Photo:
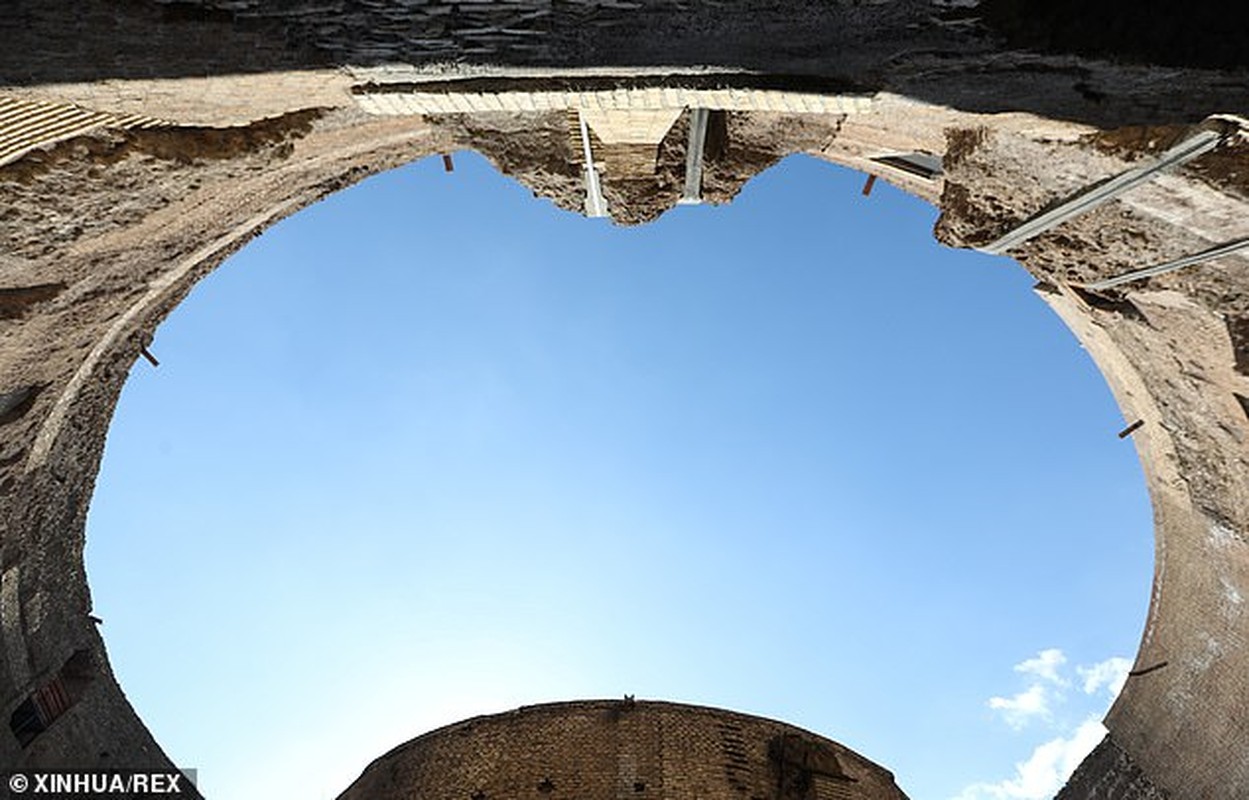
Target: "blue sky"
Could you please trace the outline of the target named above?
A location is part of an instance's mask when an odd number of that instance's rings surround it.
[[[1064,765],[1101,736],[1096,724],[1139,641],[1152,571],[1152,522],[1133,445],[1114,436],[1124,423],[1097,369],[1011,260],[940,248],[930,237],[936,210],[883,184],[863,199],[861,174],[796,156],[754,179],[730,207],[679,208],[652,225],[627,230],[560,211],[466,152],[448,175],[436,158],[380,175],[278,224],[204,281],[155,336],[158,370],[138,361],[118,407],[88,525],[88,569],[109,652],[124,689],[176,763],[196,769],[211,798],[333,798],[386,749],[441,724],[534,702],[627,694],[731,708],[792,722],[842,742],[891,769],[913,800],[1046,798]]]

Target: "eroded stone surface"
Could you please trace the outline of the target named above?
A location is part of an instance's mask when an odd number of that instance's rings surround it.
[[[1054,201],[1149,158],[1211,114],[1235,115],[1249,108],[1249,72],[1180,65],[1164,69],[1062,53],[1013,51],[964,4],[775,1],[743,11],[719,3],[625,2],[408,3],[388,0],[89,2],[20,2],[0,22],[0,96],[166,118],[173,126],[158,130],[100,130],[33,150],[0,169],[0,383],[6,414],[0,432],[0,708],[11,715],[85,650],[100,673],[71,708],[25,744],[0,729],[0,766],[165,766],[166,761],[110,675],[82,568],[83,525],[113,405],[144,340],[200,278],[271,223],[364,176],[431,154],[468,146],[561,207],[580,210],[584,202],[583,163],[568,112],[510,111],[403,117],[370,117],[352,93],[379,74],[452,83],[458,78],[586,80],[585,68],[666,86],[684,80],[673,65],[759,70],[810,91],[799,71],[872,99],[861,114],[722,111],[709,132],[703,196],[727,202],[750,177],[787,154],[801,152],[873,173],[941,207],[936,236],[952,246],[980,246]],[[1130,421],[1145,421],[1133,438],[1144,464],[1157,519],[1157,577],[1136,671],[1106,721],[1112,736],[1074,778],[1063,798],[1243,797],[1249,794],[1249,660],[1244,598],[1249,597],[1248,320],[1249,260],[1239,255],[1098,294],[1081,285],[1249,235],[1245,212],[1249,149],[1240,119],[1229,116],[1221,148],[1013,251],[1040,282],[1039,290],[1096,358]],[[689,114],[682,108],[658,143],[595,141],[607,198],[620,223],[644,223],[675,203],[681,192]],[[927,177],[904,172],[877,159],[914,151],[943,157],[943,174]],[[493,18],[537,13],[503,32]]]

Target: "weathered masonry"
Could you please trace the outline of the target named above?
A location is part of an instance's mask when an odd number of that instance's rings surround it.
[[[1085,4],[1069,0],[781,0],[752,4],[659,0],[15,0],[0,18],[0,494],[0,698],[10,726],[0,733],[0,766],[169,766],[112,676],[92,611],[82,563],[84,522],[107,428],[124,379],[155,328],[200,278],[270,224],[369,174],[425,156],[470,147],[559,206],[631,225],[651,220],[679,202],[728,202],[749,177],[790,153],[804,153],[864,171],[940,207],[936,236],[946,244],[1008,253],[1037,277],[1037,291],[1062,316],[1099,364],[1122,406],[1146,473],[1156,518],[1156,570],[1151,605],[1132,678],[1105,722],[1110,733],[1062,791],[1066,800],[1249,797],[1249,334],[1249,50],[1243,46],[1244,12],[1230,4]],[[712,733],[673,758],[711,758],[752,797],[894,797],[868,792],[867,764],[842,748],[773,723],[733,722],[725,712],[576,704],[517,717],[520,728],[564,715],[566,724],[613,732],[615,746],[652,754],[654,730],[689,724]],[[387,758],[414,782],[384,787],[375,767],[346,796],[380,796],[441,781],[479,800],[512,792],[559,795],[568,778],[509,755],[488,778],[430,772],[445,733],[425,736]],[[686,796],[676,778],[638,768],[636,795]],[[609,766],[590,733],[560,751]],[[809,775],[803,785],[772,775],[798,751]],[[503,723],[477,720],[461,729],[487,743]],[[593,792],[634,790],[605,782]],[[717,726],[743,725],[735,740]]]
[[[340,800],[385,800],[416,797],[511,798],[551,799],[561,797],[613,800],[617,798],[687,800],[702,797],[773,797],[779,800],[905,800],[891,773],[840,744],[776,721],[714,709],[670,703],[625,700],[585,701],[526,707],[507,713],[475,718],[421,736],[378,758],[342,796]]]

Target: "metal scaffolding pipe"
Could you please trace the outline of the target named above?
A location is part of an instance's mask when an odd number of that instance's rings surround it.
[[[1112,288],[1132,281],[1163,274],[1228,255],[1249,248],[1249,237],[1228,242],[1198,253],[1168,262],[1128,273],[1112,278],[1084,285],[1085,289],[1096,290]]]
[[[598,172],[593,162],[588,126],[583,115],[578,111],[578,117],[583,149],[586,190],[586,213],[588,217],[599,218],[608,217],[607,203],[603,196]]]
[[[691,112],[689,141],[687,152],[685,181],[683,195],[679,203],[686,204],[700,204],[702,200],[703,163],[709,116],[709,110],[705,108],[693,108]]]
[[[1085,189],[1053,208],[1031,218],[993,242],[979,249],[984,252],[999,254],[1016,247],[1032,238],[1098,206],[1151,179],[1158,174],[1187,162],[1213,149],[1224,136],[1219,130],[1203,129],[1172,147],[1155,160],[1129,170],[1093,187]]]

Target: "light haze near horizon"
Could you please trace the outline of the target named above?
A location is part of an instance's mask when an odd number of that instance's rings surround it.
[[[120,684],[176,764],[196,768],[208,798],[333,798],[384,751],[437,726],[534,702],[625,695],[724,707],[787,721],[839,741],[890,769],[913,800],[1047,798],[1102,733],[1098,724],[1137,647],[1152,578],[1152,521],[1133,444],[1114,437],[1124,422],[1096,368],[1011,260],[940,248],[931,238],[935,209],[879,182],[870,198],[860,197],[861,174],[797,156],[755,178],[729,207],[678,208],[647,227],[621,229],[559,210],[465,152],[448,176],[435,158],[379,175],[281,222],[203,281],[154,338],[159,369],[137,362],[112,426],[88,525],[88,565],[96,611]]]

